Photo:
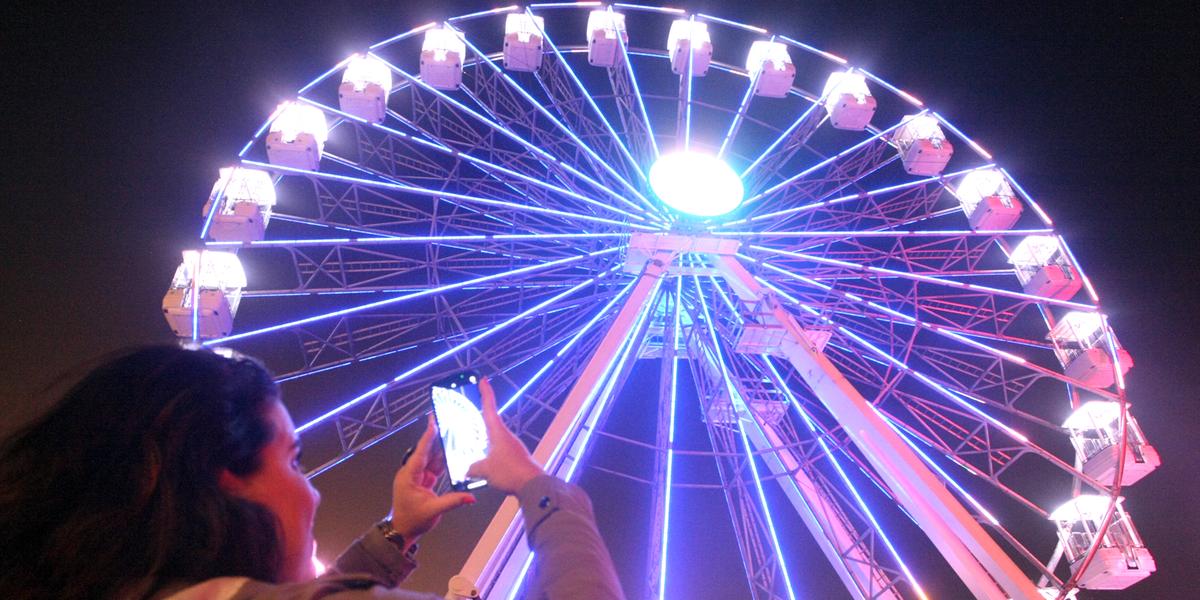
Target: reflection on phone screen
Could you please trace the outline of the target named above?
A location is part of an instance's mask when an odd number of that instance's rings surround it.
[[[433,405],[446,458],[447,472],[451,482],[458,489],[474,489],[487,483],[481,480],[467,480],[466,473],[470,465],[486,457],[488,446],[488,441],[481,411],[461,390],[438,386],[432,387]]]

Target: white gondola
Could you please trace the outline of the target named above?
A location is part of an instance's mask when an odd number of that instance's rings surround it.
[[[1115,381],[1113,361],[1106,342],[1107,337],[1101,315],[1090,312],[1073,311],[1067,313],[1056,323],[1047,336],[1054,346],[1055,352],[1063,366],[1065,375],[1083,382],[1088,386],[1101,388],[1111,386]],[[1118,345],[1117,354],[1121,373],[1125,374],[1134,365],[1131,355]]]
[[[614,67],[618,61],[624,61],[621,51],[622,44],[628,44],[628,35],[625,24],[625,15],[607,10],[590,11],[587,23],[588,55],[588,60],[591,65],[608,68]]]
[[[313,170],[318,169],[328,135],[328,131],[323,111],[313,106],[290,101],[281,104],[270,126],[266,141],[268,160],[272,164],[296,169]]]
[[[465,43],[458,32],[447,28],[433,28],[425,32],[420,57],[420,79],[434,88],[441,90],[453,90],[458,88],[462,81],[464,59],[466,55]]]
[[[929,176],[940,175],[953,155],[953,146],[946,138],[936,118],[928,115],[905,115],[893,135],[893,141],[898,148],[904,169],[911,174],[921,176]]]
[[[1015,195],[1003,173],[995,169],[984,169],[968,173],[953,191],[958,199],[972,229],[976,231],[995,231],[1012,229],[1022,213],[1022,205]]]
[[[179,266],[163,299],[162,306],[165,317],[174,334],[183,338],[191,338],[194,324],[198,338],[209,339],[229,335],[247,279],[243,268],[235,253],[209,250],[190,250],[183,252],[183,263]]]
[[[503,48],[503,62],[505,68],[513,71],[532,72],[537,70],[542,62],[544,42],[543,34],[544,28],[544,18],[539,16],[532,16],[525,13],[514,13],[506,15],[505,24],[505,34]]]
[[[691,20],[681,19],[673,22],[669,31],[667,47],[670,57],[673,73],[678,74],[687,73],[688,61],[692,62],[692,77],[703,77],[707,72],[711,63],[713,48],[708,28],[706,23]]]
[[[1060,246],[1059,240],[1053,236],[1035,235],[1024,238],[1010,253],[1009,262],[1012,264],[1025,293],[1041,297],[1065,300],[1072,298],[1082,288],[1082,280],[1078,270],[1072,265],[1069,257]]]
[[[834,72],[828,77],[823,90],[824,106],[829,116],[831,125],[837,129],[861,131],[868,126],[876,110],[877,102],[870,92],[864,76],[860,73],[848,72]]]
[[[746,68],[751,79],[757,78],[753,94],[760,96],[781,98],[786,97],[794,83],[796,68],[792,61],[786,45],[778,42],[762,41],[754,41],[751,46],[747,59]]]
[[[1119,456],[1120,441],[1119,430],[1120,404],[1112,401],[1094,400],[1084,403],[1070,415],[1063,424],[1082,463],[1084,473],[1108,485],[1114,484]],[[1122,473],[1121,484],[1127,486],[1135,483],[1160,466],[1161,460],[1156,450],[1146,442],[1144,435],[1136,421],[1127,410],[1125,414],[1126,440],[1127,440],[1124,467]]]
[[[276,200],[275,189],[270,175],[264,171],[240,167],[227,167],[219,170],[219,177],[214,184],[208,200],[202,210],[202,215],[207,216],[215,201],[220,201],[220,207],[213,217],[208,232],[208,238],[218,241],[239,241],[246,242],[262,240]]]
[[[355,55],[349,61],[343,73],[342,82],[339,87],[339,106],[342,111],[371,122],[382,123],[386,116],[387,103],[392,85],[392,74],[386,63],[375,57],[363,55]]]
[[[1155,561],[1138,534],[1122,505],[1123,498],[1118,498],[1111,523],[1097,549],[1095,556],[1083,572],[1079,572],[1109,508],[1110,498],[1096,495],[1080,495],[1053,511],[1049,517],[1056,525],[1061,544],[1073,574],[1077,575],[1079,586],[1088,589],[1125,589],[1156,571]]]

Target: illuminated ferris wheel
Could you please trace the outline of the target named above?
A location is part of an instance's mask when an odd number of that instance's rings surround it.
[[[505,418],[550,472],[568,480],[593,467],[646,486],[644,582],[630,597],[672,597],[668,557],[696,551],[672,544],[673,497],[698,488],[724,497],[751,598],[797,598],[803,565],[788,553],[798,539],[817,546],[852,598],[923,598],[922,575],[897,540],[922,534],[973,596],[992,599],[1069,597],[1079,589],[1122,589],[1151,574],[1155,564],[1122,505],[1123,491],[1160,464],[1129,412],[1123,377],[1133,362],[1108,325],[1093,288],[1051,219],[988,152],[916,98],[847,60],[761,28],[670,8],[568,2],[497,9],[423,25],[366,48],[313,80],[272,114],[219,177],[203,210],[202,250],[186,252],[162,307],[179,337],[264,356],[292,399],[321,389],[323,409],[298,416],[307,454],[320,455],[314,477],[415,422],[428,410],[428,385],[467,366],[493,374]],[[493,598],[517,596],[531,562],[515,501],[502,504],[452,585]],[[637,433],[612,416],[631,404],[644,407]],[[636,364],[655,371],[652,385],[625,386]],[[704,431],[704,447],[684,446],[676,427]],[[596,461],[600,444],[620,447],[617,460]],[[700,460],[710,464],[710,482],[683,465]]]

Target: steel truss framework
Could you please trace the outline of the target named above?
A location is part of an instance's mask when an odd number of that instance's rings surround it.
[[[718,489],[725,499],[751,598],[793,598],[803,594],[803,568],[789,558],[780,537],[810,536],[854,598],[925,597],[896,540],[922,529],[971,593],[983,598],[1040,598],[1033,582],[1063,597],[1077,585],[1056,551],[1049,506],[1086,489],[1115,498],[1121,489],[1083,473],[1057,423],[1086,396],[1125,402],[1123,381],[1102,389],[1065,375],[1046,333],[1067,310],[1100,311],[1089,282],[1086,297],[1063,300],[1025,294],[1006,258],[1028,235],[1056,235],[1049,217],[1005,172],[1028,210],[1014,228],[997,231],[972,231],[952,190],[970,173],[993,166],[992,156],[910,95],[863,70],[880,104],[872,125],[862,132],[833,130],[817,88],[846,61],[796,41],[715,17],[647,6],[604,7],[627,14],[627,34],[610,69],[587,65],[583,5],[557,4],[487,11],[413,29],[369,48],[394,75],[386,119],[377,125],[338,109],[337,86],[344,62],[301,89],[298,100],[322,110],[332,130],[318,171],[273,166],[265,157],[262,128],[238,155],[242,165],[272,172],[281,201],[261,242],[204,242],[211,248],[237,251],[252,276],[234,335],[203,343],[239,347],[267,357],[285,386],[315,385],[350,372],[359,385],[300,424],[318,475],[416,421],[427,411],[425,389],[432,381],[466,365],[495,374],[505,418],[552,474],[576,479],[600,436],[652,454],[651,468],[605,465],[605,470],[648,486],[646,577],[632,597],[670,597],[667,557],[685,550],[671,546],[672,489]],[[645,174],[658,155],[681,148],[713,152],[741,171],[748,198],[732,217],[700,223],[670,212],[653,198]],[[514,500],[503,504],[463,568],[460,579],[491,597],[518,595],[531,563]],[[923,178],[902,174],[893,133],[903,113],[936,115],[960,151],[941,175]],[[661,363],[653,437],[641,440],[614,432],[607,419],[638,360]],[[420,78],[417,63],[422,35],[435,25],[459,31],[465,38],[462,85],[439,90]],[[752,40],[785,43],[800,73],[787,98],[758,98],[742,60]],[[542,63],[532,73],[505,70],[501,56],[501,23],[514,10],[545,17]],[[716,47],[710,71],[700,78],[690,57],[677,76],[665,47],[666,27],[677,18],[706,24]],[[683,402],[699,403],[708,449],[684,450],[675,440]],[[713,481],[680,481],[674,459],[705,455],[717,465]],[[793,513],[807,532],[778,528],[783,513]],[[696,397],[680,393],[683,378],[691,379]],[[756,335],[774,336],[771,343],[748,343]]]

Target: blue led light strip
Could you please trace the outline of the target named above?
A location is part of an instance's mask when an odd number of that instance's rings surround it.
[[[602,277],[619,269],[619,265],[607,271],[584,281],[531,307],[496,325],[486,331],[459,344],[375,387],[310,421],[296,428],[297,433],[301,433],[325,421],[358,404],[364,400],[398,383],[440,361],[476,344],[515,323],[536,313],[569,295],[593,283]]]
[[[632,290],[637,281],[633,279],[598,312],[563,346],[520,388],[499,408],[498,412],[502,414],[530,389],[538,380],[546,372],[567,352],[572,348],[603,318],[608,315],[615,304]]]
[[[588,104],[599,118],[604,127],[642,181],[646,181],[646,176],[637,161],[598,106],[591,94],[586,88],[575,72],[570,66],[556,45],[544,29],[537,24],[535,19],[534,23],[541,33],[545,42],[563,66],[565,71],[583,94]],[[635,194],[653,212],[660,212],[645,197],[639,193]],[[533,13],[531,9],[526,9],[527,14],[532,17]],[[620,30],[616,33],[620,35]]]
[[[673,469],[678,371],[678,358],[674,350],[678,347],[680,324],[680,313],[682,301],[682,277],[676,277],[675,301],[673,315],[673,336],[671,340],[664,340],[664,344],[668,343],[672,344],[671,381],[667,454],[666,455],[666,469],[664,487],[663,527],[660,551],[660,570],[658,590],[658,600],[665,599],[668,559],[668,547]]]
[[[886,139],[886,135],[899,127],[901,122],[887,129],[883,130],[873,136],[822,161],[797,174],[792,176],[760,193],[748,199],[743,203],[743,207],[748,206],[790,185],[816,171],[833,163],[839,159],[851,153],[864,148],[874,142]]]
[[[750,467],[757,494],[763,513],[763,517],[767,524],[779,570],[783,577],[789,600],[795,600],[796,596],[787,569],[787,564],[784,558],[762,484],[758,474],[753,451],[743,425],[743,418],[748,417],[753,423],[753,417],[748,415],[749,411],[738,394],[730,379],[716,334],[716,325],[711,316],[698,277],[694,274],[692,277],[713,346],[713,354],[721,373],[724,385],[737,414],[739,432],[746,454],[746,460]]]
[[[855,499],[856,503],[868,519],[898,564],[910,584],[922,599],[927,598],[922,588],[867,505],[827,445],[823,435],[819,433],[815,423],[788,387],[783,378],[775,368],[768,355],[759,355],[771,373],[777,388],[785,394],[791,404],[800,415],[822,449]],[[718,287],[717,291],[732,309],[732,303],[724,291]],[[738,322],[743,322],[735,309],[733,313]],[[795,486],[795,481],[789,478],[790,482]]]
[[[501,183],[505,183],[494,176],[496,172],[516,178],[541,188],[556,192],[600,208],[618,213],[626,217],[640,221],[646,221],[644,217],[595,200],[589,197],[550,183],[544,180],[520,172],[473,156],[425,138],[408,134],[381,124],[371,122],[307,98],[299,98],[304,102],[336,116],[356,122],[363,126],[379,131],[387,135],[400,138],[435,151],[467,162],[487,173]],[[589,182],[615,196],[615,193],[596,182],[586,179]],[[508,186],[519,194],[524,193]],[[631,204],[636,210],[641,208]]]
[[[204,345],[215,345],[323,320],[372,309],[416,298],[438,294],[453,290],[486,282],[541,270],[574,262],[587,258],[617,251],[621,247],[612,247],[587,254],[519,268],[513,270],[428,289],[416,292],[301,319],[208,341]]]

